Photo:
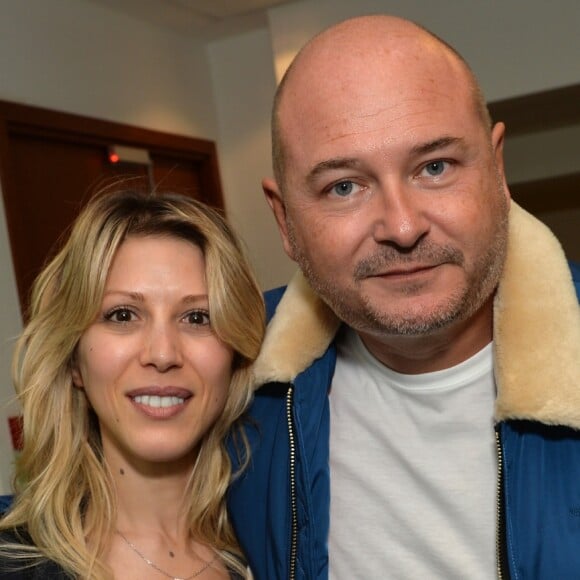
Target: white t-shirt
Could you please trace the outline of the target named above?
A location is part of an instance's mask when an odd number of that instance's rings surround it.
[[[495,393],[491,344],[464,362],[450,369],[418,375],[403,375],[384,366],[369,353],[356,333],[348,329],[339,335],[337,364],[330,395],[331,434],[330,441],[331,502],[329,549],[331,580],[405,579],[488,580],[496,576],[496,488],[497,466],[493,417]]]

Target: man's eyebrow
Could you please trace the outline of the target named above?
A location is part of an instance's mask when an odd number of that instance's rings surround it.
[[[360,167],[360,161],[354,158],[335,158],[326,160],[316,164],[307,175],[306,180],[309,182],[313,182],[321,174],[327,171],[339,169],[354,169]]]
[[[361,161],[355,158],[343,157],[339,157],[323,161],[316,164],[307,175],[306,180],[310,183],[314,182],[319,175],[327,171],[342,169],[356,169],[361,167]],[[466,146],[463,138],[449,136],[445,136],[434,140],[411,147],[411,154],[416,155],[420,155],[427,154],[452,145]]]
[[[444,148],[448,146],[453,145],[465,146],[464,139],[457,137],[445,136],[435,140],[425,143],[414,146],[411,150],[411,153],[415,155],[421,155],[430,153]]]

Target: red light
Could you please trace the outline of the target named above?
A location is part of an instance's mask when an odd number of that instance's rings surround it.
[[[119,162],[119,156],[117,153],[113,153],[113,152],[109,154],[109,161],[114,164]]]

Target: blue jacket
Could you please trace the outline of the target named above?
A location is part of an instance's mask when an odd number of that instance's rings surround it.
[[[580,269],[573,267],[574,283],[559,243],[541,223],[512,203],[507,261],[494,302],[494,370],[498,392],[495,409],[501,484],[498,488],[498,557],[504,579],[580,579],[580,388],[580,316],[577,293],[580,294]],[[249,468],[231,487],[228,500],[231,517],[256,580],[326,580],[328,576],[328,538],[330,493],[329,464],[329,406],[327,397],[337,358],[333,340],[340,323],[315,295],[299,273],[286,288],[269,292],[266,297],[270,321],[264,345],[255,367],[256,384],[261,385],[251,407],[248,434],[253,453]]]

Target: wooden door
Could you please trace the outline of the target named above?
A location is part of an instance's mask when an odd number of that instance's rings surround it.
[[[223,200],[218,172],[215,146],[212,142],[167,134],[4,102],[0,102],[0,174],[11,248],[22,311],[26,311],[31,284],[60,238],[65,235],[80,209],[95,191],[103,187],[119,186],[184,193],[223,210]],[[116,145],[145,149],[150,160],[150,165],[130,163],[111,163],[109,157],[110,147]]]

